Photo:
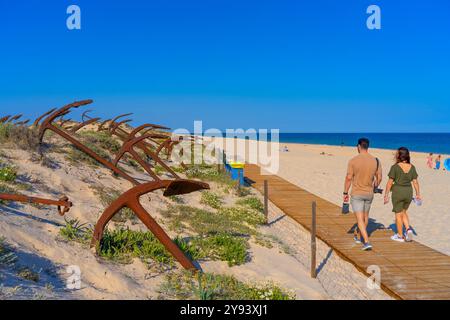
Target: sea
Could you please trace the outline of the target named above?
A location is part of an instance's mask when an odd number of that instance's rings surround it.
[[[358,139],[364,137],[370,139],[370,148],[392,149],[396,149],[400,147],[406,147],[411,151],[450,155],[450,133],[280,133],[279,137],[280,143],[296,143],[328,145],[343,146],[356,146]]]
[[[375,148],[395,150],[400,147],[406,147],[413,152],[421,152],[437,154],[450,155],[450,133],[292,133],[280,132],[279,137],[280,143],[289,143],[312,144],[323,145],[346,146],[352,147],[356,145],[359,138],[364,137],[370,139],[370,148]],[[244,138],[249,139],[249,137],[244,135],[237,135],[238,138]],[[268,133],[267,141],[271,141],[271,137]]]

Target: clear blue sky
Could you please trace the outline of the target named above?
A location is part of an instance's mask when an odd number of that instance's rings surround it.
[[[301,1],[273,0],[130,0],[124,1],[90,0],[52,1],[24,0],[0,0],[0,115],[26,109],[27,116],[32,117],[52,106],[60,106],[78,99],[94,98],[95,115],[106,117],[123,110],[136,112],[135,122],[153,122],[192,129],[192,120],[203,120],[205,127],[232,128],[238,127],[279,128],[283,131],[316,132],[450,131],[450,0],[328,0]],[[82,31],[69,31],[66,27],[66,7],[71,4],[80,5],[82,12]],[[366,8],[371,4],[380,5],[382,12],[382,29],[373,31],[366,29]]]

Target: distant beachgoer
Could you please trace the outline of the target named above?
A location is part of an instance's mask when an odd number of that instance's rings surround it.
[[[435,169],[438,170],[440,169],[441,163],[441,155],[438,155],[436,159],[435,160]]]
[[[285,145],[283,149],[283,152],[289,152],[288,146]]]
[[[367,230],[369,219],[369,213],[374,195],[374,191],[380,185],[382,178],[382,168],[379,160],[368,153],[369,145],[369,140],[365,138],[358,139],[357,149],[359,154],[349,161],[344,187],[344,202],[346,205],[349,201],[349,190],[351,186],[351,204],[356,218],[357,226],[355,230],[354,239],[356,242],[361,243],[361,236],[363,241],[363,250],[370,250],[372,247],[369,242]]]
[[[389,201],[389,193],[392,189],[392,200],[393,208],[392,210],[395,214],[397,233],[391,237],[392,240],[401,242],[408,241],[406,242],[412,241],[413,235],[413,231],[409,223],[409,219],[407,211],[413,199],[413,185],[416,193],[415,200],[421,203],[422,199],[420,193],[420,189],[418,181],[418,175],[415,166],[410,163],[410,154],[408,148],[402,147],[398,149],[396,156],[396,163],[392,166],[388,175],[389,179],[386,186],[386,191],[384,199],[386,205]],[[406,229],[405,233],[403,233],[403,227]]]
[[[433,167],[433,153],[429,153],[429,156],[427,158],[427,165],[431,170]]]

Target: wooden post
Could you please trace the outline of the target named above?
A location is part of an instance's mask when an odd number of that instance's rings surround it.
[[[312,214],[311,235],[311,275],[312,279],[317,277],[316,266],[316,203],[314,200],[312,203]]]
[[[224,150],[222,150],[222,162],[225,167],[226,161],[226,155]]]
[[[268,181],[266,178],[264,181],[264,209],[265,223],[268,224],[268,210],[269,212],[268,205]]]
[[[220,151],[217,147],[215,153],[215,154],[217,161],[217,170],[219,174],[221,171],[221,162],[219,158],[220,157],[219,154]]]
[[[237,189],[240,190],[241,186],[241,170],[238,170],[238,178]]]

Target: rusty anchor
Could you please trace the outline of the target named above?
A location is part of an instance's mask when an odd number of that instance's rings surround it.
[[[125,113],[127,114],[122,114],[117,116],[111,120],[111,123],[116,123],[119,119],[127,117],[133,115],[133,113]]]
[[[20,115],[10,116],[10,115],[0,118],[0,124],[5,123],[9,123],[15,125],[24,125],[28,123],[29,123],[30,120],[28,120],[16,121],[19,120],[22,116],[22,114],[18,114]]]
[[[126,114],[122,114],[118,116],[113,119],[109,119],[105,120],[101,123],[100,124],[98,128],[98,131],[106,131],[110,132],[110,130],[111,126],[115,124],[118,119],[132,115],[132,113],[128,113]],[[106,127],[106,126],[108,122],[110,126]],[[127,134],[126,132],[123,133]]]
[[[136,138],[133,133],[126,137],[121,134],[115,134],[124,142],[120,150],[117,154],[116,158],[113,162],[113,164],[117,165],[120,159],[127,153],[129,153],[144,169],[148,173],[155,179],[159,180],[156,174],[153,173],[149,164],[139,156],[139,155],[134,149],[135,146],[142,150],[148,158],[150,158],[160,165],[177,180],[181,178],[154,152],[150,149],[150,145],[143,141],[147,139],[151,139],[166,138],[166,136],[164,135],[154,133],[150,134],[142,135]]]
[[[20,119],[22,116],[22,114],[20,114],[18,115],[13,116],[9,115],[5,116],[1,118],[0,119],[0,124],[5,123],[11,123],[16,120]]]
[[[16,120],[20,119],[22,116],[22,114],[17,114],[19,115],[16,115],[12,117],[10,117],[8,121],[7,122],[7,123],[11,123]]]
[[[134,129],[128,136],[126,142],[135,138],[139,132],[142,136],[147,134],[148,132],[153,131],[158,132],[153,135],[154,136],[150,136],[145,140],[149,140],[155,144],[157,148],[155,152],[153,152],[154,156],[161,159],[160,154],[162,150],[166,150],[165,151],[167,159],[169,159],[174,147],[187,137],[181,136],[176,140],[174,140],[171,134],[166,132],[161,132],[157,130],[170,130],[170,128],[164,126],[153,124],[146,123]],[[179,162],[182,168],[187,169],[187,165],[183,162]],[[196,138],[192,136],[188,136],[192,141]],[[164,140],[161,142],[156,141],[156,139]],[[170,173],[173,174],[171,169]],[[145,145],[147,148],[148,144]]]
[[[70,142],[74,145],[80,150],[88,155],[106,167],[112,170],[116,174],[127,180],[135,185],[139,184],[134,178],[130,176],[122,170],[117,167],[107,160],[100,156],[95,152],[73,137],[62,129],[59,128],[54,125],[53,122],[56,118],[61,117],[61,115],[69,113],[72,108],[77,108],[81,106],[91,104],[94,100],[84,100],[82,101],[78,101],[67,105],[47,115],[47,117],[43,118],[42,124],[40,125],[39,132],[39,140],[42,145],[43,141],[44,135],[47,130],[52,131],[66,140]]]
[[[82,129],[82,128],[87,126],[91,124],[97,123],[97,122],[102,119],[98,117],[97,118],[93,118],[87,115],[89,113],[93,111],[91,110],[87,110],[83,112],[81,118],[82,118],[82,122],[65,128],[64,129],[68,130],[72,133],[75,133]]]
[[[29,119],[26,120],[14,123],[15,125],[20,126],[28,124],[30,121]]]
[[[126,141],[132,140],[132,139],[136,138],[139,132],[141,136],[145,135],[151,131],[156,130],[170,130],[170,128],[164,126],[153,124],[151,124],[147,123],[135,128],[132,132],[127,135]],[[158,132],[156,133],[160,135],[160,139],[166,139],[170,134],[163,132],[156,131]],[[151,138],[148,139],[157,145],[159,144],[158,142]],[[115,130],[111,132],[115,134]]]
[[[89,118],[89,119],[81,123],[70,128],[69,130],[71,133],[75,133],[77,132],[84,127],[97,122],[101,119],[99,118]]]
[[[65,124],[72,121],[72,119],[71,118],[65,119],[61,117],[59,125],[60,127],[65,129],[70,128],[70,126],[68,127],[64,127]]]
[[[97,130],[99,132],[108,130],[105,127],[107,123],[111,121],[111,119],[106,119],[108,120],[103,120],[105,121],[101,122]]]
[[[168,166],[153,152],[150,150],[150,146],[141,139],[134,141],[130,145],[129,140],[132,138],[129,133],[124,130],[120,127],[123,124],[129,123],[132,119],[125,119],[119,122],[116,121],[124,117],[131,115],[130,113],[126,114],[123,114],[116,117],[110,121],[109,128],[107,129],[110,135],[114,135],[118,137],[123,143],[120,151],[119,151],[115,160],[113,163],[116,167],[118,164],[120,159],[127,153],[128,153],[143,167],[146,172],[152,176],[155,180],[160,180],[155,173],[151,170],[152,166],[143,160],[133,149],[134,145],[138,147],[145,153],[147,157],[153,159],[157,163],[164,167],[174,178],[179,179],[180,177]]]
[[[31,197],[23,195],[17,194],[10,194],[0,193],[0,200],[12,201],[17,202],[27,203],[31,203],[57,206],[58,211],[59,215],[63,216],[69,211],[73,204],[69,200],[66,196],[63,197],[58,200],[53,200],[35,197]]]
[[[37,127],[42,119],[47,116],[54,112],[58,108],[53,108],[43,114],[37,118],[36,119],[33,124],[33,126]]]
[[[83,112],[81,118],[83,123],[84,122],[88,120],[92,118],[89,115],[88,117],[88,113],[89,113],[93,111],[94,110],[87,110]]]
[[[175,146],[179,144],[184,140],[188,140],[186,139],[188,138],[190,142],[193,142],[195,138],[194,136],[179,136],[175,139],[172,137],[168,138],[161,143],[158,147],[155,154],[159,156],[162,151],[165,150],[166,158],[170,158],[171,155]],[[188,166],[182,161],[181,160],[180,165],[183,169],[188,169]],[[183,151],[182,149],[180,155],[183,155]]]
[[[152,176],[153,179],[157,180],[161,180],[152,170],[151,166],[143,159],[140,156],[134,149],[134,147],[140,144],[143,140],[148,138],[154,135],[146,135],[135,138],[129,141],[124,142],[116,157],[112,163],[117,166],[121,158],[127,153],[131,155],[144,169],[148,174]],[[151,151],[146,148],[146,154],[154,160],[154,161],[162,166],[177,179],[181,178],[168,166],[157,156]]]
[[[5,123],[11,116],[12,115],[9,115],[5,116],[1,118],[0,119],[0,123]]]
[[[180,178],[169,166],[164,163],[157,153],[153,152],[151,149],[151,145],[144,141],[148,139],[152,141],[156,144],[159,144],[153,139],[167,139],[167,134],[157,133],[143,135],[136,137],[137,134],[145,129],[151,130],[158,129],[170,129],[163,126],[152,124],[145,124],[136,128],[130,133],[128,133],[124,130],[120,128],[121,125],[130,122],[130,119],[126,119],[119,122],[115,122],[119,119],[131,114],[123,114],[113,119],[110,124],[109,131],[111,135],[115,135],[123,141],[122,147],[113,163],[117,166],[119,160],[127,153],[131,154],[136,161],[143,167],[146,172],[156,179],[156,175],[151,171],[151,166],[142,159],[133,149],[135,145],[144,152],[147,157],[152,159],[159,164],[176,179]],[[145,136],[145,138],[141,137]]]
[[[155,236],[182,266],[186,269],[196,269],[195,265],[171,239],[155,220],[144,208],[139,201],[141,196],[159,189],[165,189],[164,196],[168,196],[186,194],[200,190],[209,189],[209,185],[205,183],[196,181],[179,179],[181,180],[163,180],[146,183],[135,187],[124,193],[111,204],[103,213],[96,224],[93,237],[91,243],[91,247],[95,247],[101,242],[105,228],[109,221],[122,209],[126,207],[130,208],[144,224]]]
[[[122,137],[125,143],[136,138],[138,133],[140,133],[140,137],[141,136],[147,135],[150,131],[156,131],[152,136],[149,135],[147,139],[144,139],[150,141],[156,145],[158,147],[160,143],[155,139],[161,139],[165,140],[169,137],[168,133],[157,131],[156,130],[162,129],[165,130],[170,130],[170,128],[158,125],[152,124],[147,123],[147,124],[140,125],[140,126],[136,128],[130,133],[129,133],[127,137]],[[145,142],[145,147],[148,147],[150,150],[150,145],[146,143]],[[159,152],[157,151],[153,153],[157,156],[159,156]],[[115,130],[111,132],[114,134]]]
[[[46,131],[50,130],[71,143],[76,147],[123,178],[136,185],[118,198],[105,210],[95,226],[91,246],[95,246],[101,242],[105,228],[112,217],[125,207],[130,208],[136,215],[184,268],[189,269],[196,269],[195,265],[171,239],[162,228],[140,203],[141,196],[160,189],[164,189],[164,196],[180,195],[202,190],[209,189],[209,184],[197,181],[180,179],[176,173],[160,159],[158,154],[164,148],[171,150],[176,142],[170,142],[166,133],[149,131],[167,130],[167,127],[150,124],[146,124],[135,129],[130,133],[122,129],[122,125],[128,123],[130,119],[118,120],[131,114],[121,115],[113,119],[103,121],[99,126],[98,130],[103,131],[109,121],[109,128],[105,129],[111,134],[118,136],[123,142],[122,147],[113,163],[103,158],[68,133],[63,125],[71,119],[63,120],[64,116],[70,113],[71,109],[90,104],[93,100],[84,100],[69,104],[59,109],[53,108],[36,119],[33,125],[39,129],[38,138],[42,145]],[[133,178],[117,167],[118,162],[126,153],[131,154],[156,181],[140,184]],[[73,204],[65,196],[58,201],[21,195],[0,194],[0,199],[28,203],[37,203],[57,206],[59,214],[63,215],[69,211]],[[146,163],[133,148],[138,147],[142,149],[144,153],[162,166],[176,178],[176,180],[161,180],[152,170],[150,164]],[[83,122],[71,128],[73,134],[88,124],[97,122],[101,119],[87,116],[87,111],[82,116]],[[18,115],[13,117],[9,116],[0,119],[9,122],[18,120],[22,115]],[[158,153],[152,152],[151,145],[144,140],[150,141],[157,145]],[[60,119],[59,125],[55,125],[56,119]],[[165,140],[159,145],[157,140]],[[25,124],[29,121],[15,122]]]
[[[173,150],[174,146],[180,143],[183,138],[184,137],[179,137],[178,139],[180,140],[173,140],[173,138],[171,137],[163,141],[158,147],[156,151],[157,156],[158,155],[165,149],[166,156],[169,157]]]
[[[128,135],[128,134],[125,130],[121,129],[121,125],[126,124],[132,121],[131,119],[126,119],[119,122],[112,122],[110,123],[109,132],[111,135],[115,135],[121,137],[119,138],[125,139],[124,137]],[[120,131],[120,134],[117,133]]]

